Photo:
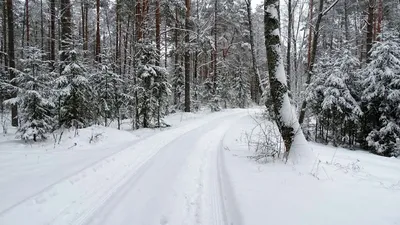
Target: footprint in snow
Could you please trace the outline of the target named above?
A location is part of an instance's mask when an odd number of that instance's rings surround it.
[[[167,225],[168,223],[168,218],[166,216],[162,216],[160,219],[160,225]]]

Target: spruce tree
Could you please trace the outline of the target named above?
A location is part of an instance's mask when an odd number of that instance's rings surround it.
[[[372,48],[371,53],[371,61],[362,71],[363,80],[362,84],[364,89],[362,100],[365,110],[366,131],[364,134],[368,144],[372,149],[373,152],[379,154],[387,156],[396,156],[400,155],[400,107],[400,41],[398,32],[385,32],[380,42],[376,42]]]
[[[136,88],[138,97],[139,119],[140,125],[145,128],[150,127],[160,127],[164,125],[162,119],[166,113],[165,108],[171,91],[170,89],[170,85],[167,80],[168,78],[168,74],[165,68],[156,65],[157,55],[157,49],[155,43],[149,40],[143,40],[137,44],[138,54],[139,55],[137,75],[137,84]]]
[[[6,101],[6,103],[18,106],[20,111],[18,117],[20,124],[17,131],[20,138],[24,140],[31,140],[36,141],[39,139],[46,139],[48,134],[54,129],[55,121],[52,112],[54,105],[50,96],[53,92],[51,84],[52,78],[49,74],[48,62],[42,60],[45,54],[41,52],[41,50],[34,47],[27,47],[24,50],[24,54],[28,57],[22,60],[21,61],[23,70],[18,72],[16,77],[10,82],[15,84],[14,89],[16,92],[17,96]]]
[[[93,101],[93,91],[88,78],[88,71],[87,66],[76,49],[64,50],[63,53],[66,57],[62,63],[61,69],[62,68],[61,74],[56,80],[56,84],[58,97],[59,119],[59,125],[68,128],[72,127],[76,128],[80,128],[89,126],[93,120],[94,115],[93,114],[94,106]]]

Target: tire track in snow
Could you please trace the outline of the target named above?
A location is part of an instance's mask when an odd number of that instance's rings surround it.
[[[241,225],[241,218],[240,213],[238,210],[233,192],[232,192],[228,174],[226,171],[223,156],[223,143],[226,135],[229,131],[232,126],[233,125],[229,125],[225,130],[219,137],[218,141],[215,147],[214,146],[215,151],[211,151],[210,161],[215,162],[211,164],[210,175],[211,183],[210,188],[211,188],[209,196],[205,196],[211,204],[211,208],[212,220],[203,224],[222,225]],[[239,120],[244,117],[236,119]]]
[[[197,138],[195,143],[191,145],[195,147],[187,158],[185,169],[177,175],[178,179],[172,184],[172,192],[178,192],[177,196],[170,197],[165,200],[169,204],[159,213],[153,211],[150,215],[160,218],[159,223],[156,221],[149,221],[145,224],[175,225],[179,224],[198,225],[241,225],[241,219],[236,208],[234,198],[230,189],[229,179],[225,171],[222,155],[223,139],[233,123],[241,118],[237,116],[232,118],[224,118],[224,120]]]
[[[46,192],[54,186],[59,183],[65,180],[90,168],[110,157],[117,154],[122,151],[131,146],[141,141],[146,139],[147,137],[145,139],[141,139],[126,143],[120,150],[116,151],[114,151],[104,156],[99,159],[92,162],[80,169],[60,178],[54,182],[50,184],[38,191],[26,197],[14,204],[0,211],[0,220],[2,216],[2,215],[6,213],[19,205],[36,196],[38,196],[42,193]],[[31,174],[38,169],[40,172],[41,168],[40,168],[36,165],[29,164],[29,168],[24,168],[24,173],[28,174],[31,173]],[[46,166],[46,165],[51,163],[49,158],[46,163],[44,163],[40,164],[41,167]]]
[[[88,166],[66,179],[64,179],[46,188],[42,191],[24,200],[5,210],[0,213],[0,224],[14,225],[31,224],[82,224],[99,206],[103,203],[120,187],[132,176],[140,170],[157,152],[169,143],[183,135],[220,117],[230,115],[228,114],[221,114],[221,116],[208,118],[205,120],[195,122],[181,127],[156,134],[153,136],[139,142],[131,148],[123,149],[108,156]],[[20,215],[30,215],[30,218],[26,218]],[[159,140],[155,143],[150,140]],[[149,142],[152,144],[149,150]]]

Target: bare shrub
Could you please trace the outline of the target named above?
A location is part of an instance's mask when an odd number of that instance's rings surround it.
[[[275,124],[265,119],[265,115],[259,115],[261,116],[252,117],[256,124],[256,125],[251,131],[246,133],[245,136],[248,147],[248,149],[256,153],[250,158],[252,158],[259,162],[265,163],[271,161],[273,161],[278,158],[281,158],[281,154],[284,149],[284,144],[280,134]]]

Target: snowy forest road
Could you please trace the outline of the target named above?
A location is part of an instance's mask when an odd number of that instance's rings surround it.
[[[133,225],[201,224],[208,225],[222,225],[239,224],[239,218],[230,189],[229,180],[224,168],[222,154],[223,147],[222,143],[225,134],[233,123],[249,113],[243,110],[217,113],[189,123],[180,127],[161,132],[136,143],[135,145],[118,152],[99,162],[49,187],[43,191],[15,205],[11,208],[0,213],[0,224],[13,225],[35,224],[70,225]]]

